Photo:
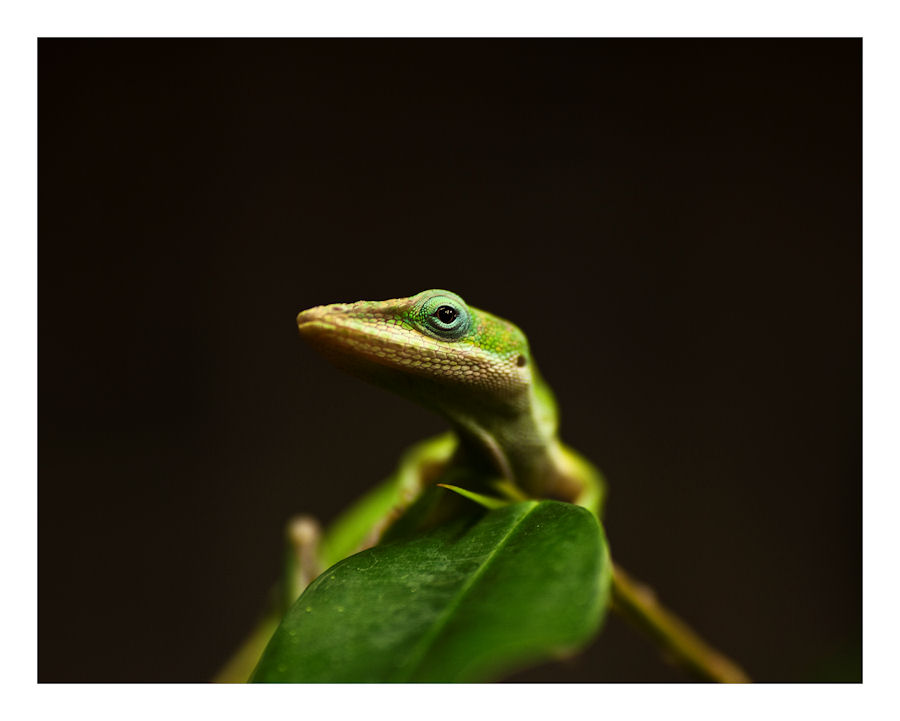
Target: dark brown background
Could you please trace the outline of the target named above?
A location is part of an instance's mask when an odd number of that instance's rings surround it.
[[[425,411],[334,371],[298,341],[293,316],[314,304],[406,295],[441,286],[522,326],[561,405],[565,439],[602,465],[612,485],[606,526],[616,558],[764,682],[861,678],[861,40],[340,41],[336,40],[40,40],[39,44],[40,573],[40,681],[201,681],[209,678],[250,627],[278,570],[282,523],[301,509],[327,520],[390,470],[403,447],[444,427]],[[595,644],[578,660],[523,672],[515,680],[674,681],[685,677],[659,662],[650,645],[612,618]]]

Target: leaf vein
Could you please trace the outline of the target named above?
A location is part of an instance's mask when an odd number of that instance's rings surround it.
[[[512,536],[540,504],[532,500],[532,506],[517,520],[464,584],[448,604],[446,608],[435,621],[431,629],[422,638],[410,653],[404,667],[405,674],[401,674],[396,680],[405,681],[413,674],[433,643],[447,625],[452,617],[453,613],[462,603],[466,595],[484,573]]]

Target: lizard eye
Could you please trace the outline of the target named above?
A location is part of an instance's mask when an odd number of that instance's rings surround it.
[[[444,291],[430,295],[425,295],[419,303],[417,312],[418,320],[417,324],[422,331],[441,340],[453,341],[459,339],[467,333],[471,324],[471,316],[464,302],[459,297]]]
[[[441,322],[447,325],[452,324],[459,314],[454,308],[446,305],[442,305],[431,315],[435,316]]]

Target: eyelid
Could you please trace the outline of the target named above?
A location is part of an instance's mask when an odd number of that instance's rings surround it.
[[[438,294],[424,299],[418,307],[418,324],[420,330],[441,340],[448,341],[457,341],[467,333],[472,321],[470,314],[465,304],[461,304],[457,299],[442,294]],[[439,317],[438,311],[445,306],[454,312],[455,317],[447,323]]]

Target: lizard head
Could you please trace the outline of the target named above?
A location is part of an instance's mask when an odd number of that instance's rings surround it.
[[[526,404],[532,381],[532,361],[525,334],[512,323],[467,305],[460,296],[445,290],[427,290],[408,298],[335,304],[315,307],[300,313],[296,318],[301,336],[339,367],[372,382],[446,412],[461,402],[478,405],[483,411],[517,412]]]

